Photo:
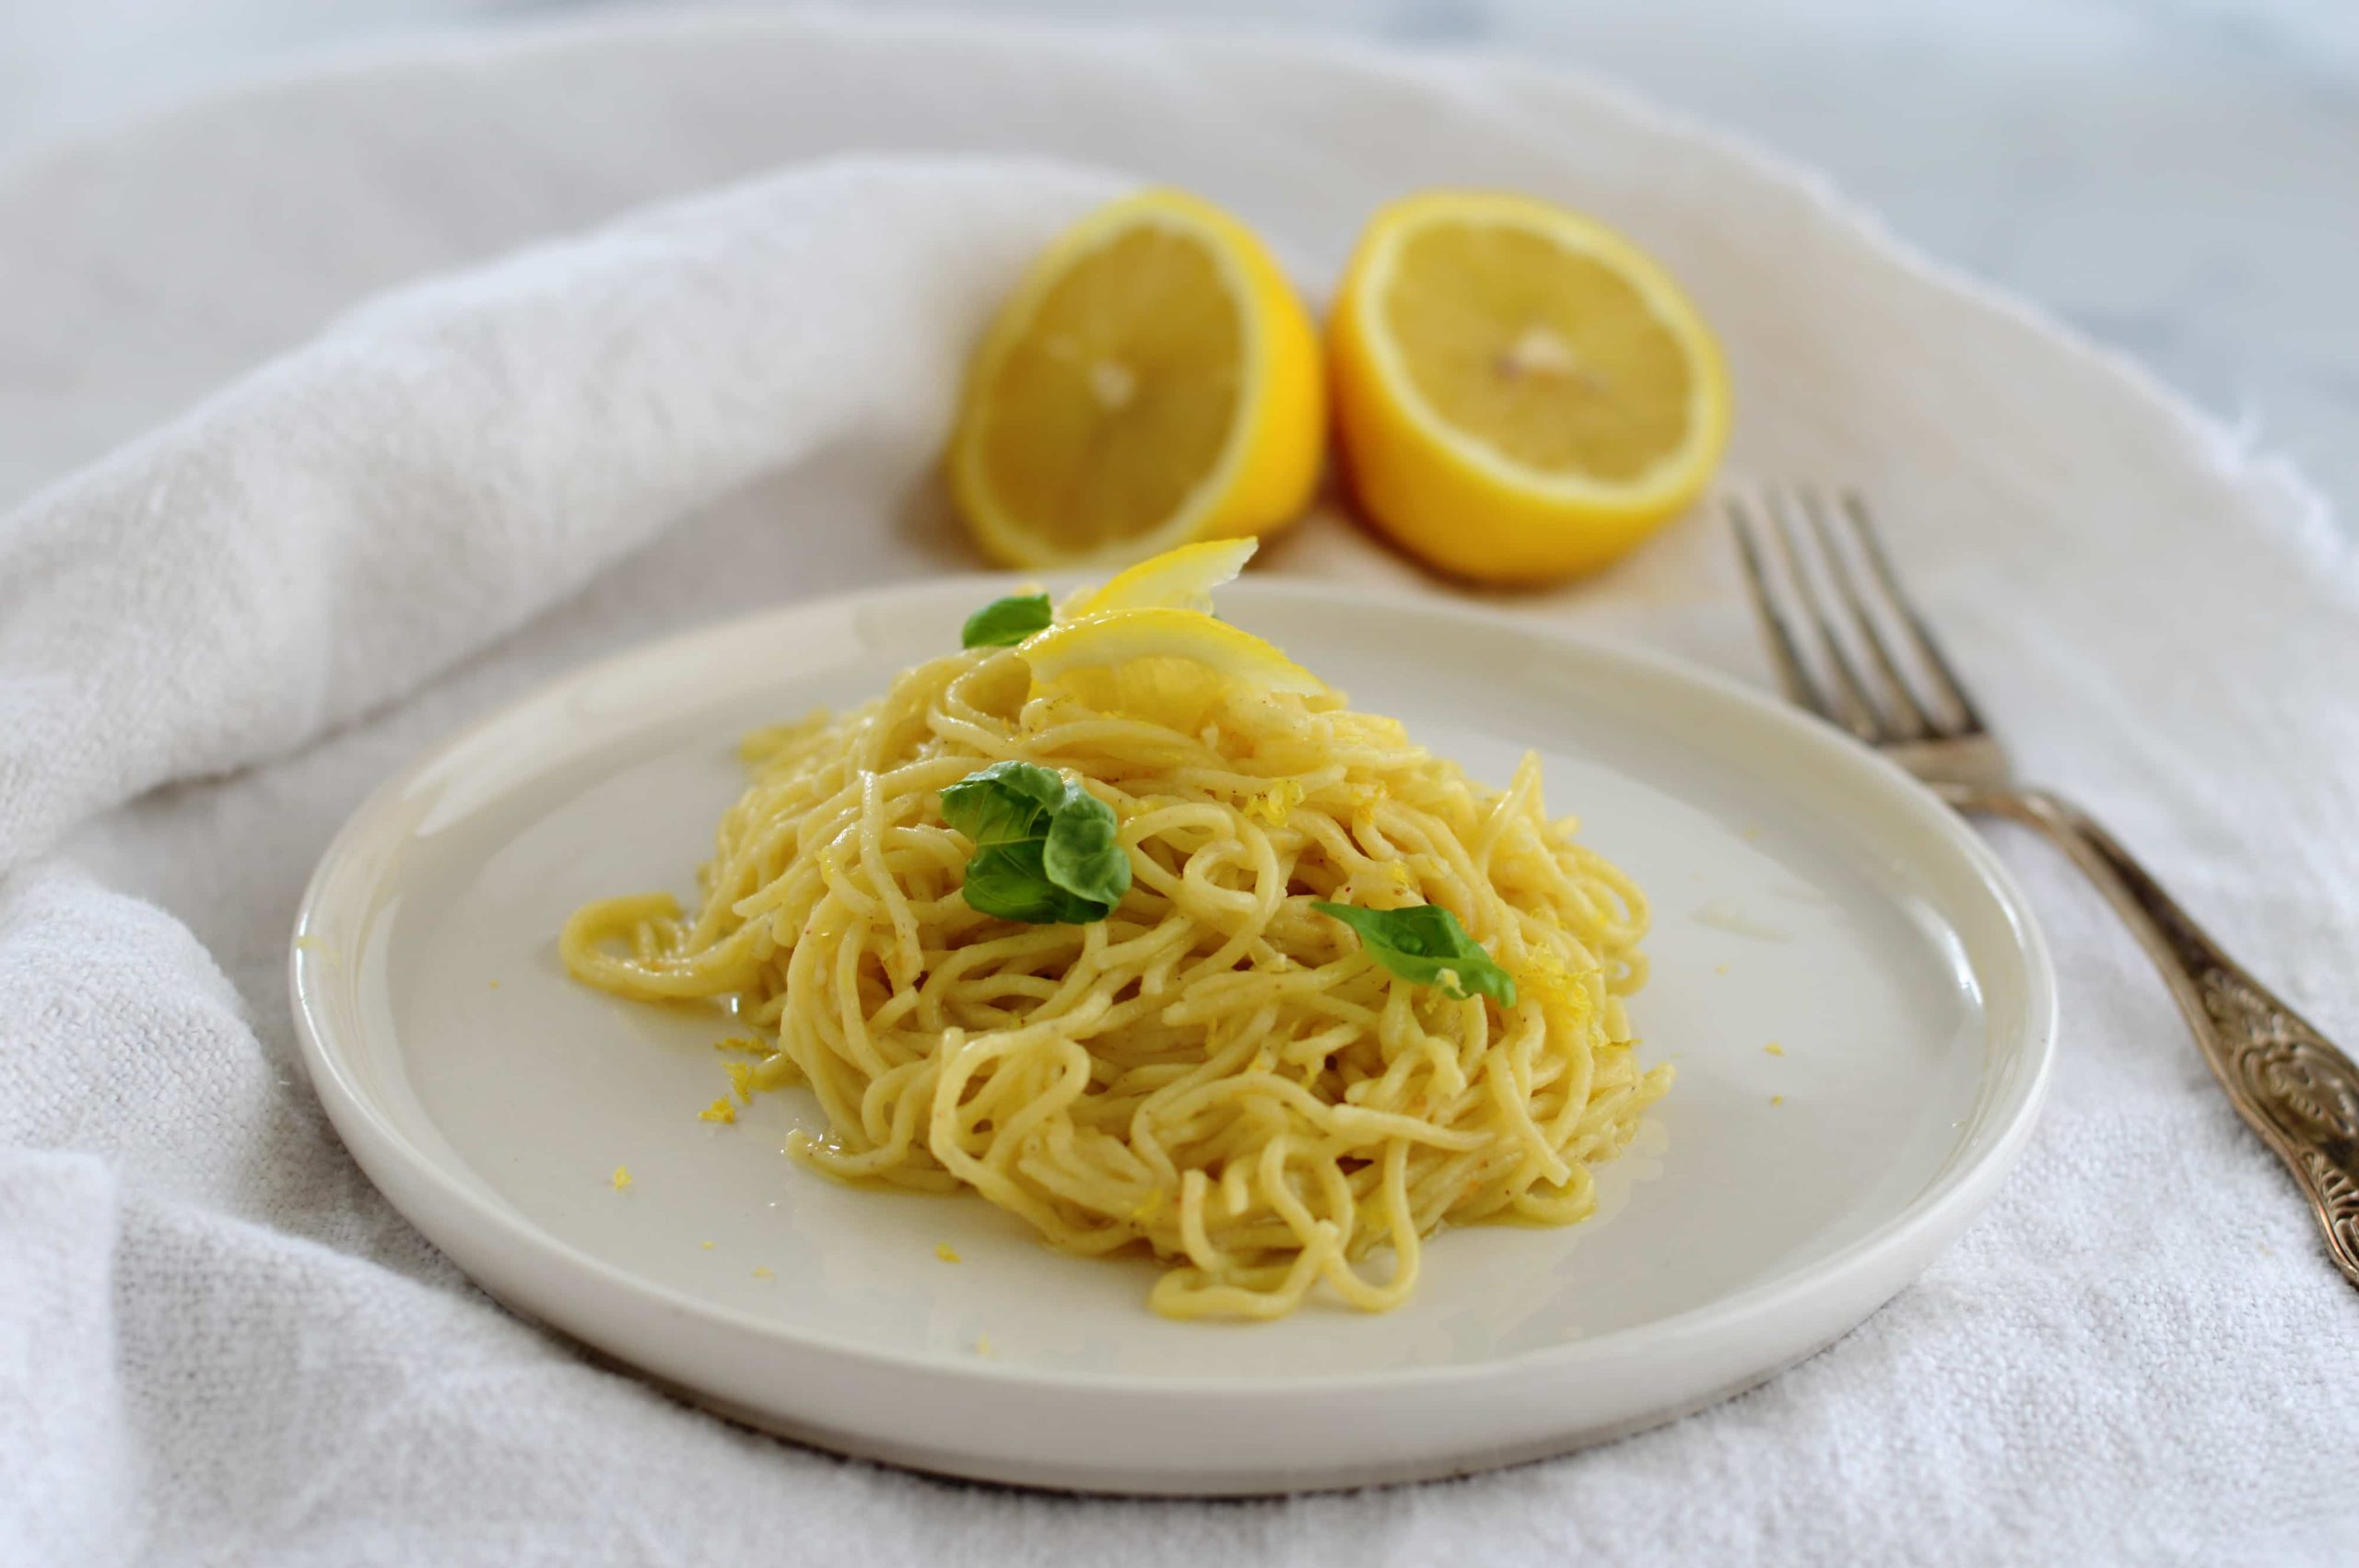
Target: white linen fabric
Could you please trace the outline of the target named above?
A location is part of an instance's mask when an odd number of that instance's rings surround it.
[[[371,58],[195,104],[0,169],[0,1562],[2340,1562],[2359,1550],[2359,1297],[2322,1261],[2304,1206],[2212,1085],[2142,957],[2043,846],[1999,839],[2046,919],[2065,983],[2063,1061],[2036,1144],[1991,1211],[1905,1294],[1834,1348],[1750,1396],[1601,1451],[1450,1484],[1240,1505],[1085,1500],[943,1483],[770,1442],[686,1409],[501,1313],[359,1177],[299,1077],[282,974],[288,922],[311,861],[372,783],[441,733],[587,657],[659,632],[831,588],[972,565],[930,477],[965,345],[1033,247],[1094,198],[1145,178],[1200,189],[1275,236],[1315,293],[1377,200],[1426,183],[1519,186],[1596,210],[1662,255],[1725,334],[1741,406],[1731,474],[1849,480],[1877,497],[1912,577],[2032,772],[2089,800],[2224,939],[2335,1035],[2359,1039],[2359,569],[2300,482],[2070,336],[1910,257],[1810,181],[1584,82],[1508,69],[1179,38],[745,18],[603,21]],[[1758,673],[1725,541],[1697,517],[1600,579],[1495,606]],[[1416,569],[1327,511],[1269,552],[1276,571],[1417,583]]]

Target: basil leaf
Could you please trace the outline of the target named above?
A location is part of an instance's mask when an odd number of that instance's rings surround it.
[[[1021,762],[1004,761],[981,769],[941,791],[945,821],[981,848],[1039,838],[1045,835],[1047,819],[1063,799],[1067,785],[1054,771]]]
[[[967,904],[980,912],[1026,923],[1086,923],[1105,918],[1109,907],[1086,900],[1051,883],[1042,869],[1043,840],[981,849],[968,862],[963,892]]]
[[[1417,983],[1438,986],[1456,999],[1480,994],[1508,1007],[1514,1005],[1517,994],[1514,978],[1474,942],[1449,910],[1438,905],[1418,905],[1387,912],[1327,902],[1315,902],[1311,907],[1351,927],[1360,937],[1364,949],[1389,971]]]
[[[967,869],[963,891],[966,902],[980,912],[1029,923],[1085,923],[1103,919],[1129,890],[1132,873],[1127,855],[1115,841],[1117,825],[1111,808],[1050,769],[1007,760],[978,771],[942,791],[944,820],[977,845]]]
[[[1067,784],[1067,794],[1051,818],[1044,844],[1043,869],[1048,879],[1062,889],[1109,909],[1126,895],[1132,883],[1132,868],[1126,852],[1116,843],[1117,822],[1111,808],[1074,784]]]
[[[1028,595],[1003,597],[969,615],[962,627],[962,647],[1013,646],[1049,626],[1053,617],[1049,595],[1044,592]]]

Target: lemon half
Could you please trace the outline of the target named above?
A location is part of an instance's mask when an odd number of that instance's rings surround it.
[[[1337,425],[1354,488],[1367,515],[1407,548],[1441,568],[1481,580],[1529,582],[1602,566],[1686,506],[1710,480],[1727,439],[1731,404],[1721,354],[1704,320],[1661,266],[1603,224],[1557,205],[1509,194],[1434,191],[1381,208],[1363,233],[1332,315],[1331,358]]]
[[[1050,247],[1001,310],[973,358],[947,463],[954,497],[979,543],[999,563],[1033,568],[1125,563],[1188,541],[1265,532],[1297,516],[1312,493],[1325,441],[1326,405],[1318,335],[1291,286],[1262,243],[1232,216],[1186,193],[1154,189],[1117,201],[1086,217]]]

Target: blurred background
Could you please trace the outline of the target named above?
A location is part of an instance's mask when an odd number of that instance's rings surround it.
[[[1598,74],[1820,169],[1926,252],[2014,291],[2143,365],[2232,426],[2257,450],[2291,458],[2330,497],[2348,537],[2359,514],[2359,312],[2351,300],[2359,263],[2359,0],[969,0],[960,6],[869,0],[866,9],[957,10],[1095,27],[1162,25],[1330,36],[1381,44],[1512,56]],[[0,159],[239,78],[460,30],[540,25],[595,7],[557,0],[0,0]]]

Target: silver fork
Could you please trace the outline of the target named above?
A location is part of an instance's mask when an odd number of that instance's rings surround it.
[[[2228,956],[2107,832],[2070,802],[2015,780],[2006,753],[1900,583],[1861,498],[1848,490],[1832,506],[1814,488],[1766,488],[1758,509],[1732,497],[1725,504],[1771,657],[1788,697],[1891,757],[1959,811],[2004,816],[2039,830],[2067,854],[2115,907],[2155,962],[2215,1076],[2240,1115],[2288,1167],[2310,1203],[2336,1267],[2359,1286],[2359,1069],[2316,1029]]]

